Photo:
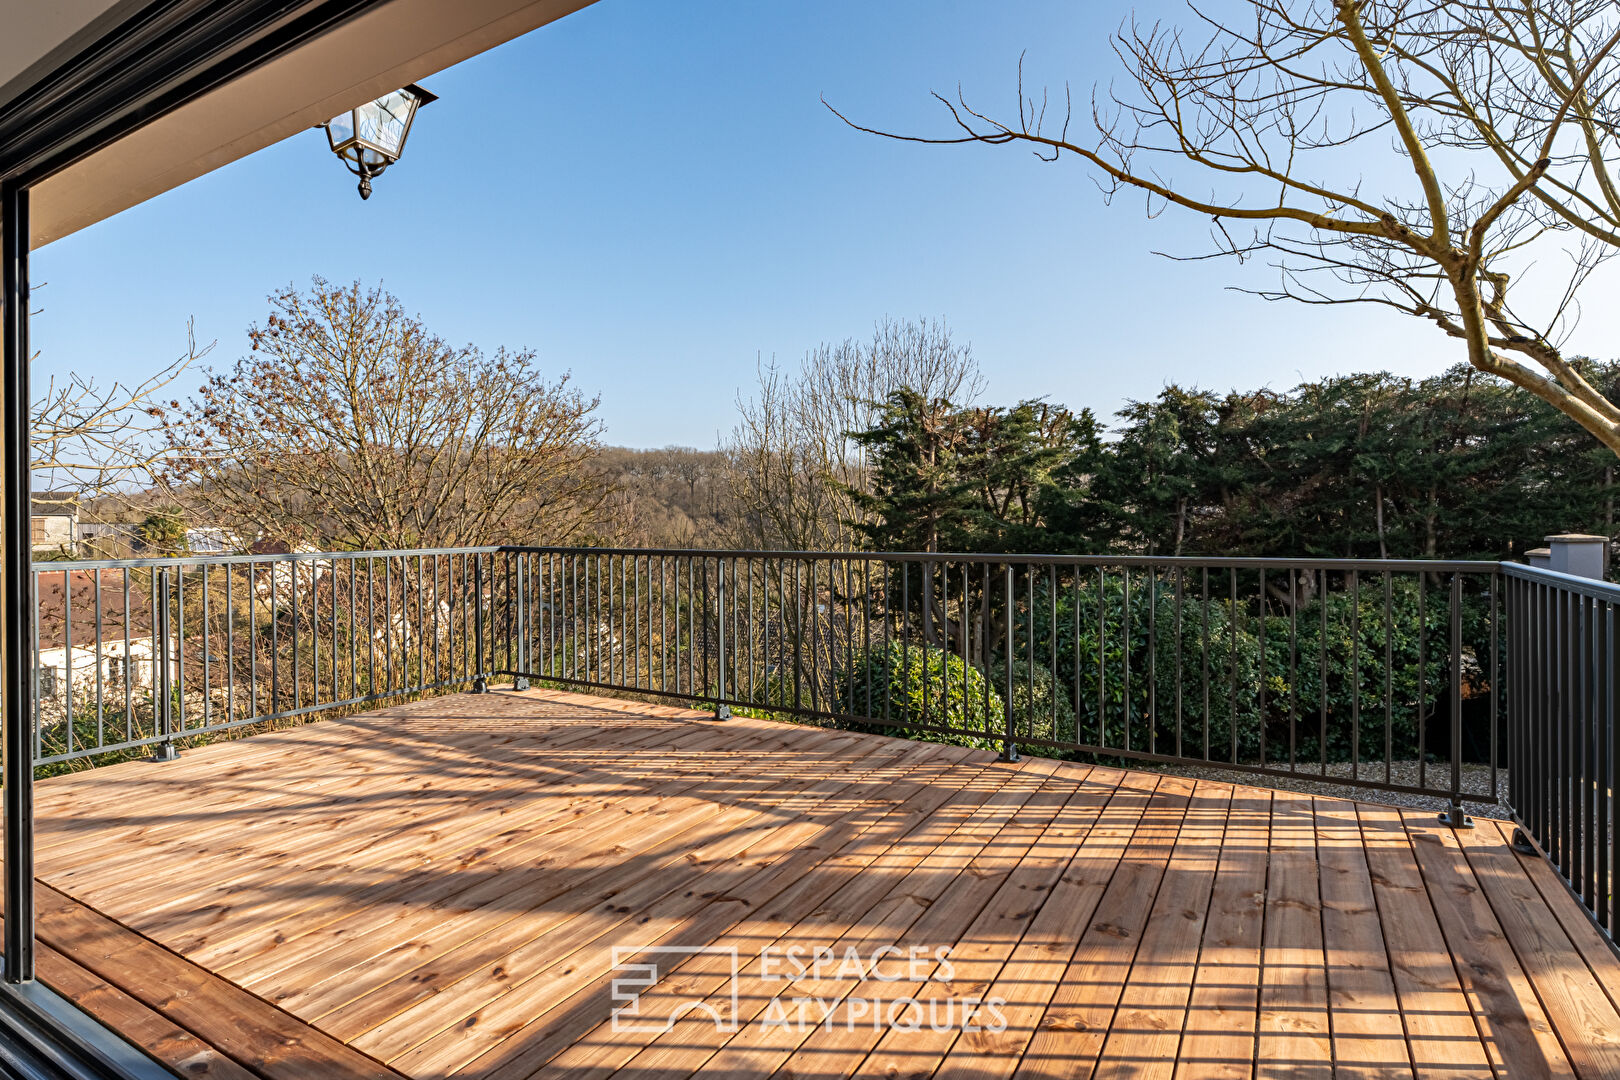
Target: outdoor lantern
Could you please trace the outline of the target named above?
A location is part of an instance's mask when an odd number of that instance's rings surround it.
[[[422,106],[435,101],[437,96],[412,83],[401,89],[347,111],[323,125],[333,151],[360,180],[358,190],[363,200],[371,194],[371,180],[400,158],[416,111]]]

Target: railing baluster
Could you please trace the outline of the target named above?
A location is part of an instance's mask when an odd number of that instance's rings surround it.
[[[1013,566],[1010,562],[1005,566],[1004,593],[1004,609],[1006,613],[1005,694],[1003,701],[1004,709],[1004,732],[1002,759],[1015,762],[1019,757],[1015,737],[1013,699],[1013,689],[1015,657],[1015,631],[1016,621]]]
[[[1384,593],[1384,627],[1385,649],[1384,657],[1385,755],[1385,770],[1384,777],[1386,784],[1391,781],[1393,750],[1393,587],[1390,573],[1386,571],[1383,575]]]

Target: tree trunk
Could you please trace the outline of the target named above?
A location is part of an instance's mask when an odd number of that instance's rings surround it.
[[[1605,496],[1605,513],[1604,534],[1612,539],[1614,532],[1614,503],[1613,486],[1614,472],[1613,465],[1605,468],[1604,486]]]
[[[1425,555],[1429,558],[1435,558],[1437,550],[1437,535],[1438,493],[1437,488],[1431,486],[1428,493],[1428,505],[1425,520]]]
[[[1381,484],[1377,484],[1375,488],[1376,519],[1379,547],[1379,558],[1388,559],[1384,515],[1384,497]]]

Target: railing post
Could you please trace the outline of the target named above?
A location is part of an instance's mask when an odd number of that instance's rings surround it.
[[[725,632],[726,620],[725,567],[723,559],[716,559],[717,656],[717,677],[718,681],[717,698],[721,699],[715,705],[713,718],[718,721],[729,720],[732,715],[730,706],[723,701],[727,696],[726,671],[726,637]]]
[[[527,617],[526,565],[527,559],[525,552],[512,552],[508,556],[516,561],[516,616],[515,620],[517,640],[516,653],[519,672],[531,671],[530,643]],[[530,681],[526,675],[514,673],[513,689],[519,691],[530,689]]]
[[[1439,822],[1455,829],[1470,829],[1474,827],[1471,817],[1463,812],[1462,801],[1461,762],[1462,744],[1461,669],[1461,601],[1462,583],[1461,574],[1454,571],[1452,575],[1449,604],[1449,635],[1451,754],[1451,770],[1449,790],[1450,808],[1439,815]]]
[[[485,660],[484,628],[485,624],[483,570],[483,562],[481,554],[476,553],[472,556],[474,561],[474,582],[475,602],[474,607],[475,675],[471,692],[479,694],[488,692],[488,684]]]
[[[1015,629],[1013,566],[1009,562],[1005,569],[1006,637],[1004,716],[1004,729],[1003,746],[999,759],[1006,762],[1016,762],[1021,759],[1015,742],[1013,696]]]
[[[169,568],[164,567],[158,570],[158,585],[160,600],[157,616],[157,671],[153,680],[156,699],[156,718],[163,740],[157,744],[151,757],[155,763],[176,760],[180,754],[173,743],[172,718],[172,686],[171,669],[173,661],[170,605],[171,587]]]

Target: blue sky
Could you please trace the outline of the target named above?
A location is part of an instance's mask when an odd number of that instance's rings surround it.
[[[455,342],[535,347],[548,371],[570,370],[581,389],[601,396],[608,440],[624,446],[714,445],[761,356],[791,361],[820,341],[864,336],[882,315],[940,317],[974,347],[998,402],[1037,396],[1106,413],[1171,381],[1215,388],[1291,385],[1326,373],[1378,369],[1426,375],[1462,358],[1434,329],[1369,309],[1325,311],[1270,304],[1222,288],[1273,283],[1264,268],[1166,261],[1152,250],[1203,251],[1208,224],[1171,210],[1150,221],[1137,200],[1107,206],[1079,163],[1044,164],[1020,149],[921,147],[853,133],[822,108],[821,94],[854,118],[892,128],[943,131],[946,120],[927,95],[962,83],[971,100],[1009,112],[1020,51],[1032,83],[1073,81],[1078,97],[1119,74],[1107,37],[1132,9],[1121,3],[820,0],[603,0],[579,13],[424,81],[442,99],[420,113],[404,160],[380,179],[366,204],[317,131],[304,133],[36,253],[39,372],[75,370],[126,380],[152,371],[182,350],[188,317],[220,367],[237,358],[271,288],[311,278],[381,281],[435,330]],[[1186,18],[1179,4],[1136,4],[1138,18]]]

